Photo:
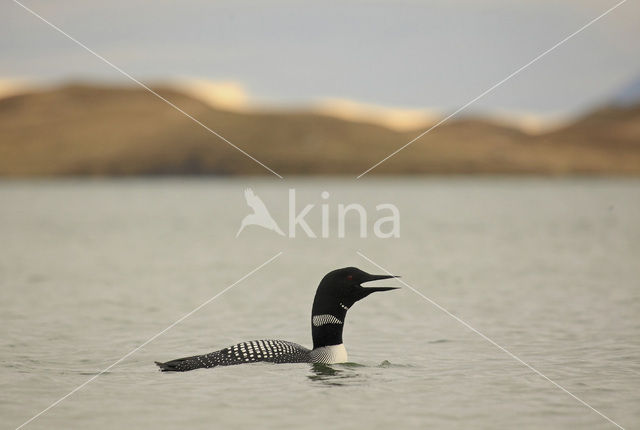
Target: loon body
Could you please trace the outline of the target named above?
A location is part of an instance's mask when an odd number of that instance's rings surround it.
[[[353,304],[374,292],[392,290],[396,287],[363,287],[361,283],[396,277],[389,275],[372,275],[353,267],[331,271],[322,280],[317,289],[313,303],[311,320],[313,343],[313,350],[292,342],[267,339],[244,342],[207,354],[177,359],[163,363],[156,362],[162,371],[185,371],[197,369],[257,362],[286,363],[323,363],[328,364],[348,362],[348,355],[342,339],[342,335],[346,313]]]

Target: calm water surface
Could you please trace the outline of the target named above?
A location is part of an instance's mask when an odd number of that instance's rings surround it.
[[[345,180],[285,179],[192,180],[34,181],[0,183],[0,321],[0,423],[4,429],[18,426],[279,252],[281,256],[160,336],[26,426],[35,429],[68,428],[192,428],[335,428],[483,428],[615,428],[611,424],[407,288],[365,298],[348,313],[344,337],[352,364],[328,366],[255,364],[173,374],[159,373],[152,362],[203,353],[241,341],[268,337],[289,340],[310,346],[310,308],[317,282],[328,270],[352,264],[373,273],[381,272],[355,253],[359,251],[386,268],[403,276],[403,280],[626,428],[640,427],[640,182],[636,180],[436,179]],[[288,238],[251,226],[235,239],[242,218],[249,212],[242,193],[248,185],[260,196],[286,232],[288,188],[296,188],[297,207],[316,203],[307,220],[319,235],[322,203],[329,205],[330,239]],[[357,202],[367,208],[369,234],[377,217],[376,204],[393,202],[401,212],[400,239],[358,238],[358,220],[349,218],[345,238],[336,237],[337,204]]]

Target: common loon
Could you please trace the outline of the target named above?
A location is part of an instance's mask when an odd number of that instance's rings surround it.
[[[325,275],[317,288],[313,304],[311,321],[312,327],[313,349],[311,350],[293,342],[278,340],[257,340],[241,343],[207,354],[177,359],[163,363],[155,362],[162,371],[187,371],[197,369],[257,362],[288,363],[322,363],[327,364],[348,362],[347,352],[343,344],[342,335],[346,314],[353,304],[374,292],[396,289],[396,287],[364,287],[360,284],[372,281],[397,277],[390,275],[372,275],[354,267],[348,267],[335,270]]]

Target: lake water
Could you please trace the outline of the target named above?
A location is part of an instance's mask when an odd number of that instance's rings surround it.
[[[159,372],[152,362],[208,352],[240,341],[274,337],[310,346],[310,307],[320,277],[332,269],[352,265],[375,274],[382,271],[355,253],[359,252],[402,277],[404,281],[627,429],[640,426],[640,180],[453,178],[363,180],[343,179],[270,179],[245,178],[231,180],[200,179],[26,181],[0,182],[0,318],[0,420],[3,428],[15,428],[281,251],[278,257],[24,427],[37,429],[68,428],[110,429],[114,428],[195,429],[222,428],[373,429],[616,428],[609,422],[478,335],[408,288],[373,295],[354,306],[347,316],[344,336],[351,364],[329,366],[255,364],[168,374]],[[289,188],[296,189],[296,205],[315,204],[306,220],[318,235],[322,227],[321,203],[327,205],[330,238],[309,239],[299,230],[293,239],[251,225],[235,238],[242,218],[249,213],[242,190],[249,185],[260,196],[284,231],[287,226]],[[356,217],[347,219],[346,238],[337,238],[336,217],[338,203],[360,203],[367,210],[369,234],[377,217],[376,204],[393,203],[400,211],[400,238],[359,238]],[[392,279],[380,285],[400,285]]]

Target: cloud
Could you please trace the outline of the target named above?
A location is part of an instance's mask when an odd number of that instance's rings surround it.
[[[489,119],[499,124],[517,128],[529,134],[541,134],[566,125],[574,118],[568,114],[550,113],[538,113],[514,110],[496,109],[482,113],[481,116]]]
[[[311,111],[325,115],[352,121],[358,121],[376,123],[396,130],[414,130],[430,125],[439,119],[440,115],[431,110],[393,107],[365,103],[343,98],[325,98],[311,106]],[[185,78],[172,81],[170,85],[179,90],[210,105],[215,108],[232,111],[269,110],[275,107],[263,102],[258,103],[254,100],[241,82],[231,80],[221,81],[214,81],[202,78]]]
[[[436,122],[441,116],[433,110],[425,109],[415,109],[395,107],[390,107],[373,104],[369,104],[347,99],[337,98],[327,98],[322,100],[314,106],[313,111],[326,115],[336,117],[347,120],[355,121],[372,122],[394,129],[403,131],[419,129],[430,125]]]
[[[313,108],[314,112],[347,120],[375,123],[400,131],[409,131],[427,129],[445,116],[442,112],[432,109],[416,109],[393,107],[364,103],[349,99],[331,98],[324,99]],[[471,116],[486,118],[496,123],[515,128],[531,134],[540,134],[565,125],[571,121],[572,117],[556,113],[539,113],[515,110],[495,109]],[[458,118],[451,118],[452,121]]]
[[[34,85],[26,79],[18,78],[0,78],[0,99],[11,96],[17,94],[23,93],[33,89]]]
[[[445,115],[433,109],[424,109],[393,107],[366,103],[344,98],[324,98],[308,107],[296,106],[297,110],[308,111],[345,120],[378,124],[398,131],[411,131],[429,128]],[[269,111],[282,109],[282,105],[269,103],[264,101],[257,103],[251,96],[243,84],[235,80],[215,81],[202,78],[182,78],[163,83],[218,109],[237,112],[258,111]],[[545,132],[568,123],[572,118],[566,115],[555,114],[545,114],[503,109],[494,109],[479,115],[495,122],[520,129],[532,134]],[[23,78],[0,77],[0,99],[25,92],[46,89],[52,85]]]
[[[175,88],[216,108],[234,111],[243,111],[249,109],[249,95],[243,84],[236,81],[211,81],[206,79],[192,78],[187,79],[180,79],[171,84]]]

